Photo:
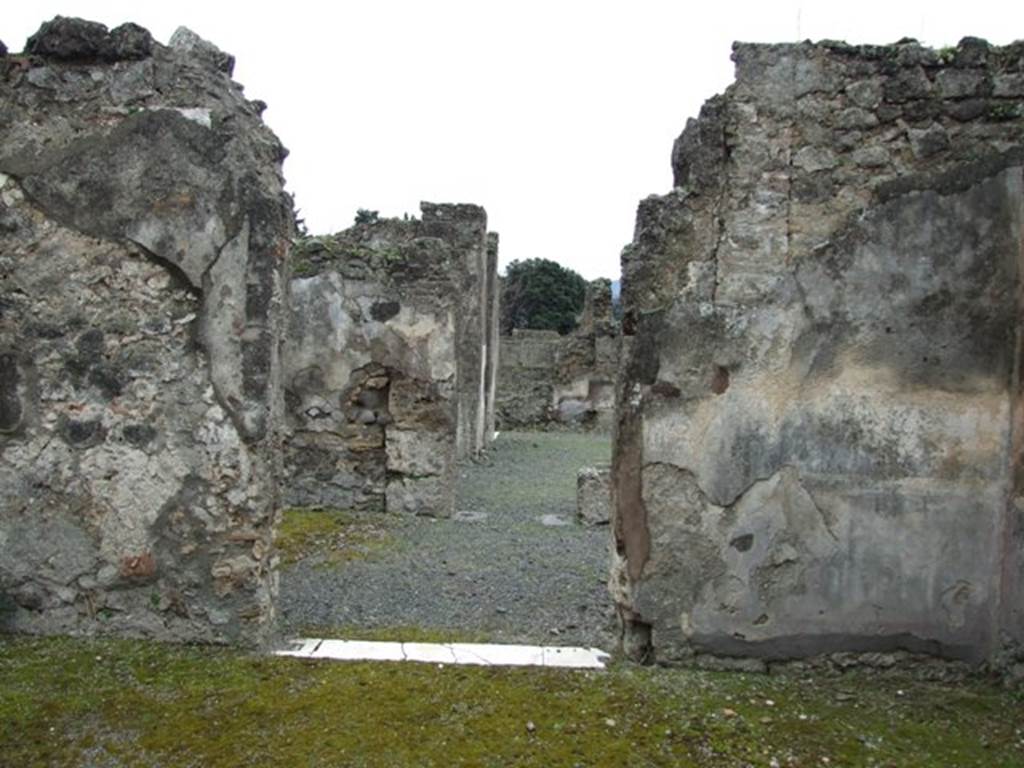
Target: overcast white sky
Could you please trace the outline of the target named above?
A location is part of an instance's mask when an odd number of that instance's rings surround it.
[[[618,253],[631,238],[636,203],[645,196],[671,188],[669,157],[673,140],[705,99],[725,88],[732,79],[731,42],[833,38],[855,43],[887,43],[908,35],[938,47],[972,34],[1002,45],[1024,36],[1024,6],[1017,0],[838,2],[787,0],[776,2],[533,1],[383,0],[253,3],[108,1],[34,2],[6,2],[0,17],[0,39],[17,52],[42,21],[58,14],[96,19],[112,27],[125,21],[139,22],[165,43],[178,25],[185,25],[238,58],[234,78],[245,85],[247,95],[269,103],[265,118],[291,152],[283,170],[302,216],[313,233],[334,232],[350,225],[358,207],[378,210],[384,215],[418,214],[418,201],[479,203],[487,208],[491,229],[501,233],[501,260],[547,257],[576,269],[587,278],[619,276]]]

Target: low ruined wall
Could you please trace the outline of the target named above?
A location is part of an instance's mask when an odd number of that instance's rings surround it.
[[[999,49],[969,38],[952,50],[932,51],[911,43],[882,48],[838,44],[736,45],[736,84],[704,106],[675,144],[675,191],[640,203],[634,243],[623,253],[625,329],[634,339],[619,394],[613,477],[618,562],[612,585],[632,651],[673,661],[704,654],[781,659],[838,651],[907,650],[972,661],[1011,656],[1021,641],[1020,380],[1024,93],[1024,45]]]
[[[553,331],[515,329],[512,334],[501,338],[500,371],[495,398],[498,424],[505,428],[542,426],[554,423],[610,427],[615,401],[615,388],[621,345],[618,323],[612,318],[611,281],[600,279],[588,283],[584,310],[578,328],[564,337]]]
[[[487,333],[482,325],[470,334],[467,317],[485,318],[476,312],[475,289],[467,311],[467,258],[476,258],[477,233],[486,225],[486,214],[478,206],[423,204],[423,219],[392,219],[361,223],[335,236],[307,239],[295,256],[285,361],[288,435],[285,444],[285,503],[446,516],[453,514],[458,425],[486,418],[486,406],[473,397],[461,400],[463,391],[480,392],[484,349],[463,358],[465,334],[479,340]]]
[[[278,353],[283,267],[292,229],[291,202],[283,193],[280,166],[285,150],[260,120],[261,104],[247,101],[230,77],[232,59],[184,29],[165,48],[138,26],[126,25],[109,32],[100,25],[58,18],[29,41],[26,53],[0,58],[0,410],[0,629],[34,632],[110,631],[172,639],[258,642],[269,627],[276,588],[271,570],[271,543],[277,493],[275,444],[279,418]]]

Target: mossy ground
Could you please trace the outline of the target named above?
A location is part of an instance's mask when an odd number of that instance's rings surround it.
[[[226,649],[178,647],[143,641],[46,639],[0,638],[0,764],[7,766],[586,766],[1024,766],[1024,705],[1019,695],[979,682],[950,685],[854,673],[832,678],[780,677],[616,666],[606,672],[448,667],[413,664],[354,664],[257,657]]]
[[[385,547],[390,537],[377,521],[347,511],[319,508],[291,508],[282,511],[275,542],[283,564],[287,565],[309,557],[315,557],[323,565],[336,565],[367,556]]]

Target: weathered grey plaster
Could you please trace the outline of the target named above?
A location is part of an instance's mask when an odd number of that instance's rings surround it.
[[[493,441],[497,423],[497,386],[499,374],[500,348],[500,301],[501,293],[498,272],[498,258],[499,238],[497,233],[488,233],[487,248],[487,297],[489,307],[486,322],[487,352],[486,375],[486,402],[485,439],[487,443]]]
[[[423,226],[428,231],[436,231],[451,241],[460,261],[456,266],[459,277],[458,290],[456,352],[458,360],[458,374],[456,386],[458,403],[456,442],[458,458],[474,457],[489,442],[485,433],[487,404],[486,385],[487,348],[488,285],[487,274],[488,254],[486,213],[482,207],[469,204],[437,204],[423,203],[422,208]]]
[[[111,631],[185,640],[260,642],[273,620],[272,538],[277,496],[278,350],[283,299],[282,273],[292,229],[291,202],[283,192],[279,166],[285,151],[229,76],[184,51],[154,43],[145,30],[130,24],[108,33],[102,25],[58,18],[30,40],[31,55],[7,56],[0,64],[0,223],[0,584],[0,627],[33,632]]]
[[[708,102],[675,144],[673,193],[641,203],[634,242],[623,252],[625,326],[633,341],[619,393],[613,476],[618,563],[612,580],[626,630],[633,630],[664,660],[704,654],[793,658],[827,652],[903,649],[978,662],[1020,642],[1020,518],[1015,501],[1019,373],[1021,261],[1024,253],[1024,186],[1020,138],[1024,109],[1017,97],[997,97],[979,84],[1022,67],[1021,46],[998,49],[968,39],[951,58],[909,43],[886,48],[824,44],[736,45],[737,83]],[[969,117],[963,107],[973,98],[981,104]]]

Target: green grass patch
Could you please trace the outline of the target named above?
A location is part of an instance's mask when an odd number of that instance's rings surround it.
[[[307,625],[290,634],[310,638],[329,638],[349,640],[392,642],[449,643],[479,643],[496,642],[495,638],[482,630],[468,630],[412,626],[380,627]]]
[[[1024,766],[1024,711],[1014,694],[981,682],[946,684],[852,673],[839,677],[782,677],[615,666],[607,672],[319,662],[251,656],[238,651],[119,640],[0,638],[0,765],[235,766],[771,766],[950,766]]]
[[[373,519],[345,511],[325,508],[293,508],[283,510],[277,532],[276,543],[283,566],[311,557],[317,557],[324,566],[332,566],[367,557],[384,549],[391,539],[380,519]]]

